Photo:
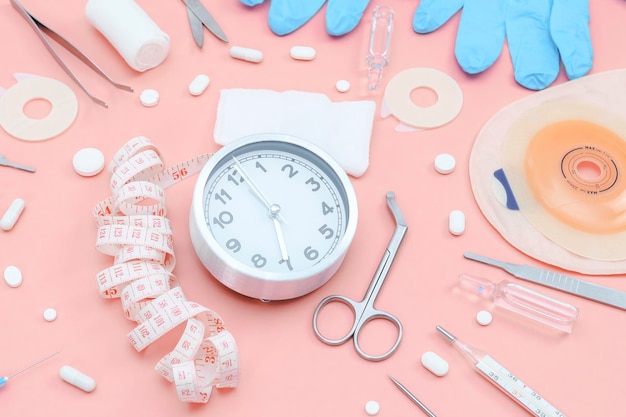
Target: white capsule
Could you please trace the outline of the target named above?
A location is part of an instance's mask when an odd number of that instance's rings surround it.
[[[20,198],[16,198],[11,204],[0,220],[0,226],[3,230],[8,231],[12,229],[16,223],[19,218],[25,207],[25,201]]]
[[[452,210],[449,215],[449,232],[456,236],[463,234],[465,230],[465,216],[463,212],[459,210]]]
[[[434,352],[428,351],[423,354],[421,358],[421,362],[424,367],[437,376],[443,376],[447,374],[449,370],[449,366],[447,362],[442,358]]]
[[[316,55],[316,51],[313,47],[305,46],[293,46],[290,51],[290,55],[293,59],[300,60],[309,61],[315,59]]]
[[[210,79],[208,75],[204,74],[199,74],[192,80],[188,87],[189,93],[194,96],[198,96],[202,94],[208,87],[210,83]]]
[[[444,153],[436,156],[434,163],[435,165],[435,169],[438,173],[443,174],[448,174],[454,171],[456,163],[455,158],[449,154]]]
[[[261,62],[263,59],[263,54],[261,51],[249,48],[246,48],[238,46],[234,46],[230,48],[230,56],[234,58],[250,62],[257,63]]]
[[[62,366],[59,372],[61,379],[70,384],[86,392],[92,392],[96,387],[96,383],[94,379],[84,374],[78,370],[70,366]]]

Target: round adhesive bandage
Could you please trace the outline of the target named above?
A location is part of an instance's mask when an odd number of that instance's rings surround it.
[[[9,134],[18,139],[29,141],[42,141],[53,138],[63,132],[73,124],[78,112],[78,103],[75,94],[66,84],[53,79],[42,77],[34,77],[21,80],[0,96],[0,126]],[[27,103],[39,99],[47,100],[51,105],[51,112],[46,116],[39,119],[30,118],[23,112]]]
[[[384,101],[390,113],[403,123],[418,128],[432,128],[441,126],[453,120],[461,110],[463,102],[463,95],[460,87],[452,77],[438,70],[431,68],[418,68],[405,69],[390,80],[385,90]],[[419,88],[428,88],[437,94],[437,102],[431,106],[425,107],[418,106],[412,101],[411,96],[412,91]]]

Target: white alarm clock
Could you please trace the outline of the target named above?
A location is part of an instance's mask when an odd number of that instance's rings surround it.
[[[355,234],[358,217],[356,195],[347,174],[330,155],[318,147],[302,139],[282,134],[259,134],[239,139],[218,150],[208,161],[200,173],[193,193],[190,216],[190,231],[192,243],[201,262],[216,279],[229,288],[243,295],[264,300],[282,300],[295,298],[312,292],[328,281],[341,265]]]

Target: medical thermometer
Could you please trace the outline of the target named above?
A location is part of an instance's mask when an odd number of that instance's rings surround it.
[[[548,402],[534,390],[509,371],[490,356],[461,342],[454,336],[438,325],[436,329],[448,339],[471,363],[478,372],[490,382],[496,386],[514,400],[532,415],[543,417],[567,417],[561,412]]]

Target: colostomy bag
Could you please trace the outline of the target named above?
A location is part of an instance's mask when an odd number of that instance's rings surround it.
[[[491,118],[479,133],[470,155],[470,180],[476,201],[486,218],[509,243],[524,253],[541,261],[566,269],[588,274],[620,274],[626,272],[626,120],[617,115],[626,107],[626,70],[618,70],[588,76],[539,92],[508,105]],[[497,181],[494,172],[504,171],[505,181]],[[501,200],[508,188],[508,206]]]

